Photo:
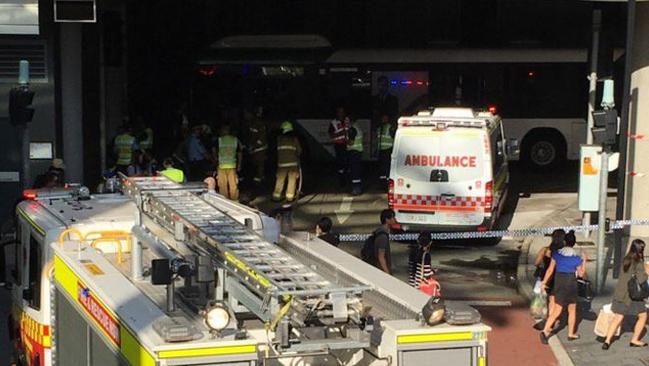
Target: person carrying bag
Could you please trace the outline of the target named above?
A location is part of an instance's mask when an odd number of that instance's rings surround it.
[[[632,242],[628,252],[623,260],[623,264],[613,297],[611,309],[615,315],[609,325],[607,335],[602,347],[603,350],[608,350],[612,341],[612,339],[623,320],[625,315],[637,316],[637,320],[629,347],[644,347],[648,345],[640,339],[645,328],[647,317],[647,313],[644,300],[648,297],[649,293],[647,287],[647,282],[649,270],[649,266],[644,261],[644,254],[645,242],[639,239],[632,240]]]

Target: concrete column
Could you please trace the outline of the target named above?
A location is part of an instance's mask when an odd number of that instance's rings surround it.
[[[626,217],[632,219],[649,219],[649,2],[637,2],[636,9],[634,39],[632,59],[631,90],[631,103],[629,113],[629,132],[631,136],[640,136],[644,134],[644,138],[630,138],[628,148],[628,172],[627,189],[625,197],[625,203]],[[632,226],[630,230],[631,238],[641,237],[649,238],[649,226]]]
[[[61,105],[63,158],[66,165],[66,181],[71,182],[77,182],[82,183],[83,175],[83,160],[82,85],[82,24],[76,23],[60,23],[60,70],[61,74],[60,85],[60,101]]]

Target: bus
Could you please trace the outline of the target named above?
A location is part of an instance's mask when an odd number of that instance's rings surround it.
[[[192,110],[197,119],[207,119],[218,114],[229,113],[232,119],[246,105],[264,106],[269,122],[287,118],[296,121],[309,141],[309,157],[316,160],[331,158],[333,151],[327,131],[337,106],[344,106],[364,130],[365,136],[373,136],[379,85],[387,80],[389,93],[397,98],[398,112],[394,119],[431,107],[458,106],[489,109],[501,115],[507,137],[519,141],[521,154],[512,158],[521,160],[535,168],[556,167],[566,160],[579,159],[579,145],[586,142],[586,118],[588,98],[587,49],[542,49],[538,48],[482,49],[451,48],[443,49],[335,49],[322,36],[229,36],[212,45],[210,54],[198,60],[196,77],[192,91]],[[372,139],[365,139],[364,159],[371,160],[376,157]]]

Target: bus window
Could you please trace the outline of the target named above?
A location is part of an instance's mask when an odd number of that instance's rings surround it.
[[[29,306],[37,310],[41,309],[40,306],[41,294],[40,296],[41,284],[42,260],[41,258],[42,250],[38,241],[31,234],[29,242],[29,256],[28,279],[28,288],[23,295],[28,302]]]

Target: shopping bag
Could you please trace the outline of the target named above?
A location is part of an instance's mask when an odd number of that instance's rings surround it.
[[[430,296],[441,297],[441,286],[438,281],[436,281],[432,276],[425,279],[423,279],[419,286],[419,290],[424,293]]]
[[[612,305],[608,304],[603,307],[599,312],[595,325],[594,332],[597,336],[602,337],[606,337],[608,330],[609,326],[613,319],[614,313],[610,309]],[[619,336],[621,331],[621,326],[619,326],[616,331],[615,336]]]
[[[547,297],[545,293],[538,293],[533,296],[530,306],[530,313],[532,317],[536,320],[541,320],[547,318]]]
[[[535,295],[536,294],[538,295],[541,294],[543,291],[542,286],[542,282],[541,280],[537,280],[535,283],[533,291]]]

